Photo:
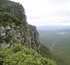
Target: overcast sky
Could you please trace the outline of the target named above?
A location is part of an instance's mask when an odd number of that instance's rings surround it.
[[[43,25],[70,25],[70,0],[13,0],[11,1],[16,1],[21,3],[25,9],[25,10],[27,17],[27,22],[30,24],[38,26]]]

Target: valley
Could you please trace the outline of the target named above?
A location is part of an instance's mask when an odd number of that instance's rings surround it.
[[[39,30],[40,38],[41,45],[42,44],[46,46],[54,53],[55,53],[56,57],[60,57],[67,65],[70,65],[69,58],[70,60],[70,30],[69,29],[67,30],[63,30],[65,29],[60,30],[56,29],[58,30],[49,30],[51,31],[45,30]]]

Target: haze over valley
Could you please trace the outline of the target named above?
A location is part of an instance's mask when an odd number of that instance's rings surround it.
[[[51,51],[55,53],[55,55],[61,57],[62,60],[65,60],[63,61],[67,64],[65,65],[70,65],[69,58],[70,60],[70,26],[38,26],[37,28],[39,32],[40,36],[40,40],[41,44],[42,44],[48,47]]]

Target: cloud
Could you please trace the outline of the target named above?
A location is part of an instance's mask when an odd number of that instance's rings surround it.
[[[70,25],[70,0],[15,0],[13,1],[17,1],[21,3],[24,7],[26,12],[27,18],[28,23],[34,25],[38,26],[39,25]]]
[[[38,25],[36,26],[41,25],[70,25],[69,22],[70,24],[70,18],[66,17],[45,17],[43,18],[33,19],[29,19],[30,24],[34,25]]]

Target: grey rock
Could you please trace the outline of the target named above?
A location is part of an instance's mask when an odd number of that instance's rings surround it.
[[[1,37],[4,41],[2,45],[1,43],[1,46],[6,48],[10,46],[10,48],[14,48],[12,47],[15,46],[17,44],[18,44],[22,43],[25,48],[31,48],[37,51],[39,51],[40,45],[39,39],[39,35],[37,30],[35,26],[29,25],[26,23],[25,25],[21,24],[20,26],[16,26],[16,25],[12,23],[13,24],[10,24],[4,28],[5,27],[0,27],[0,32],[1,30],[0,35],[0,39]],[[12,38],[13,39],[9,40],[8,44],[6,43],[4,39],[8,37]],[[10,27],[10,25],[11,25],[11,26]]]
[[[2,46],[1,47],[7,48],[11,45],[9,44],[7,44],[5,43],[0,45]]]
[[[10,30],[11,28],[12,27],[8,26],[7,25],[6,30]]]
[[[12,22],[11,27],[14,28],[15,26],[14,22],[13,24]]]
[[[5,28],[3,26],[1,27],[0,28],[0,33],[5,32]]]
[[[1,33],[0,36],[3,37],[7,34],[5,33]]]
[[[16,26],[16,29],[20,29],[20,27],[18,26]]]

